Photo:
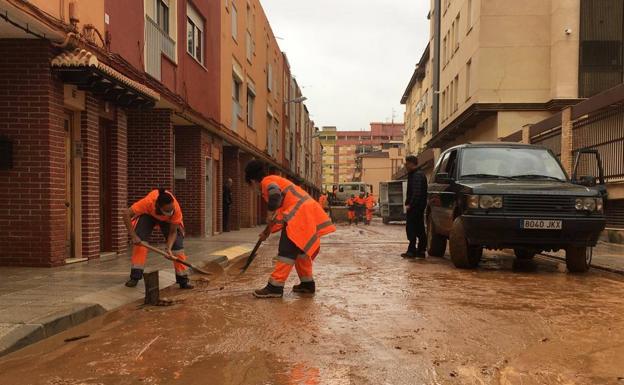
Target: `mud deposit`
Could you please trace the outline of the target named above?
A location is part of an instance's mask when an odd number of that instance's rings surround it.
[[[456,270],[447,259],[429,258],[423,261],[406,261],[397,256],[405,249],[403,227],[377,224],[370,227],[339,227],[338,233],[326,238],[315,267],[318,291],[316,297],[302,297],[290,293],[290,287],[297,282],[294,270],[284,299],[255,300],[249,292],[264,285],[272,266],[277,239],[262,247],[257,259],[244,276],[238,275],[238,265],[221,278],[200,285],[193,293],[169,289],[162,296],[180,301],[171,307],[128,306],[0,359],[0,384],[90,385],[157,384],[282,384],[286,385],[341,384],[624,384],[624,284],[618,277],[592,272],[585,275],[569,275],[558,263],[542,260],[517,265],[507,253],[487,253],[481,268],[474,271]],[[90,337],[68,342],[64,339],[84,335]]]

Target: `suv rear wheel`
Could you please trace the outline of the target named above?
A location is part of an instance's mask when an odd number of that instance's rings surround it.
[[[533,259],[536,253],[532,250],[526,249],[514,249],[515,256],[519,259],[526,260],[528,260]]]
[[[570,247],[566,249],[566,265],[569,272],[576,273],[580,273],[587,272],[591,264],[593,253],[593,249],[590,247]]]
[[[482,256],[483,248],[479,246],[475,246],[469,245],[465,235],[463,221],[458,216],[454,221],[450,234],[449,241],[449,246],[451,259],[455,267],[467,269],[470,268],[476,268],[478,265]]]
[[[434,257],[444,257],[446,251],[447,241],[446,237],[443,236],[436,233],[434,225],[430,215],[427,215],[427,254]]]

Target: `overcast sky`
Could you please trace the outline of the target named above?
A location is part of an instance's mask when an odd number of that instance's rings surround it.
[[[400,105],[400,98],[427,43],[429,24],[426,18],[429,8],[429,1],[423,0],[260,0],[263,6],[282,50],[286,52],[294,75],[308,100],[306,104],[317,126],[335,125],[340,130],[367,130],[371,121],[390,121],[394,108],[396,121],[403,121],[404,106]]]

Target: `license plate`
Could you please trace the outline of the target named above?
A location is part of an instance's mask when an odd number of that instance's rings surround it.
[[[524,219],[521,224],[523,229],[530,229],[553,230],[562,230],[562,220],[544,220]]]

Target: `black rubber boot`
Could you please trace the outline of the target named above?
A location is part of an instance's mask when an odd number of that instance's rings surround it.
[[[293,286],[293,292],[297,293],[308,294],[314,294],[315,292],[315,282],[313,281],[311,282],[301,282],[300,284],[296,285]]]
[[[139,281],[142,279],[143,275],[143,269],[131,268],[130,278],[125,284],[126,287],[136,287]]]
[[[264,288],[260,289],[254,291],[253,295],[257,298],[281,298],[283,295],[283,287],[281,287],[275,286],[270,283],[268,283]]]
[[[189,283],[189,278],[186,276],[180,276],[176,275],[176,283],[178,283],[181,290],[182,289],[193,289],[194,287],[193,285]]]

